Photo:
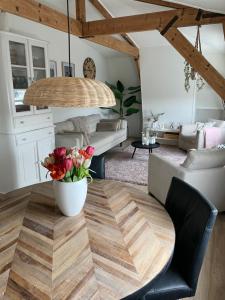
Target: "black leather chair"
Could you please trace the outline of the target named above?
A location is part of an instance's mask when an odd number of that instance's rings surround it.
[[[102,155],[96,156],[93,157],[92,160],[91,164],[90,169],[94,171],[95,172],[91,172],[92,177],[95,178],[101,179],[105,179],[105,158],[103,153]]]
[[[217,215],[217,209],[209,202],[195,189],[188,184],[174,177],[169,190],[165,206],[174,223],[176,234],[176,240],[173,258],[169,267],[165,273],[160,275],[152,282],[136,293],[124,299],[135,300],[139,299],[146,300],[174,300],[194,296],[196,291],[198,279],[207,246]]]

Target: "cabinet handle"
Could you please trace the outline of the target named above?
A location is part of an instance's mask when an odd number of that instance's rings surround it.
[[[50,118],[51,117],[47,117],[48,121]]]
[[[20,124],[24,124],[24,121],[20,121]]]
[[[53,133],[51,132],[47,133],[50,135]]]
[[[26,141],[28,139],[24,138],[23,137],[22,141]]]

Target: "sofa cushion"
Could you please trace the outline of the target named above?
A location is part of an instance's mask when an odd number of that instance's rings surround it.
[[[195,170],[203,169],[216,168],[220,167],[225,166],[225,150],[223,149],[204,149],[198,150],[192,149],[194,150],[190,150],[187,156],[187,157],[181,166],[188,169]]]
[[[102,119],[101,118],[100,123],[111,122],[117,122],[118,126],[118,129],[123,129],[122,125],[123,119],[117,118],[115,119]]]
[[[69,134],[73,135],[71,134],[81,133],[83,137],[83,140],[84,146],[90,145],[90,141],[89,136],[87,133],[79,131],[78,132],[74,130],[75,131],[66,131],[62,134]]]
[[[68,120],[61,122],[55,124],[55,133],[57,134],[62,133],[66,131],[74,131],[74,127],[72,122]]]
[[[94,115],[76,117],[70,119],[73,123],[75,130],[79,132],[85,132],[88,134],[90,134],[96,131],[96,128],[97,124],[100,120],[100,115],[98,114],[92,114]]]
[[[98,114],[93,114],[91,115],[85,116],[84,119],[85,124],[86,128],[87,131],[85,131],[89,134],[94,133],[92,132],[96,132],[97,123],[99,123],[101,116]]]
[[[90,145],[93,146],[98,149],[104,147],[106,143],[107,144],[113,143],[122,136],[124,135],[124,130],[122,130],[118,131],[96,132],[90,135]]]
[[[104,122],[100,121],[97,125],[96,131],[116,131],[120,129],[121,125],[121,121],[119,120],[113,120]]]
[[[215,127],[225,128],[225,121],[224,120],[210,119],[209,120],[210,122],[214,122],[215,123],[214,126]]]

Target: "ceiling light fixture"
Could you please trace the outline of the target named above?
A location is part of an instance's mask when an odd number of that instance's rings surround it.
[[[115,96],[111,90],[107,85],[100,81],[84,78],[76,78],[72,77],[71,62],[71,49],[70,40],[71,36],[70,25],[69,0],[67,0],[67,10],[68,32],[68,46],[69,68],[69,77],[58,77],[42,79],[35,82],[27,89],[25,94],[24,101],[25,104],[37,106],[64,107],[108,107],[115,106],[116,104]]]
[[[185,90],[188,92],[190,88],[190,80],[196,80],[196,84],[198,92],[200,90],[204,87],[205,83],[203,79],[186,60],[185,63],[184,71],[185,77]],[[202,54],[201,44],[200,33],[200,29],[201,25],[198,25],[197,30],[197,32],[195,44],[195,48]]]

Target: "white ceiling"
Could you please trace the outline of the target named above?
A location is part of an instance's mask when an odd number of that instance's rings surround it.
[[[115,17],[139,14],[151,12],[164,11],[169,9],[167,8],[158,6],[132,0],[99,0],[109,11]],[[223,29],[221,24],[217,24],[215,25],[206,25],[201,27],[201,37],[203,50],[225,52],[225,45]],[[130,35],[139,47],[150,47],[165,46],[169,43],[160,35],[158,31],[144,31],[146,32],[130,33]],[[175,1],[173,0],[169,2],[174,2],[202,8],[202,9],[220,12],[225,12],[225,0],[183,0]],[[58,10],[66,14],[66,0],[40,0],[38,1]],[[87,17],[87,21],[103,19],[101,15],[92,5],[88,0],[86,0]],[[196,34],[196,27],[188,27],[180,29],[190,41],[194,42]],[[105,55],[119,55],[119,53],[115,51],[107,49],[104,47],[91,43],[89,44],[101,51]],[[70,0],[70,8],[71,16],[75,17],[75,0]]]
[[[200,8],[207,10],[218,12],[225,13],[225,1],[223,0],[180,0],[178,1],[172,0],[169,1],[172,2],[177,3],[184,4],[195,7]]]

